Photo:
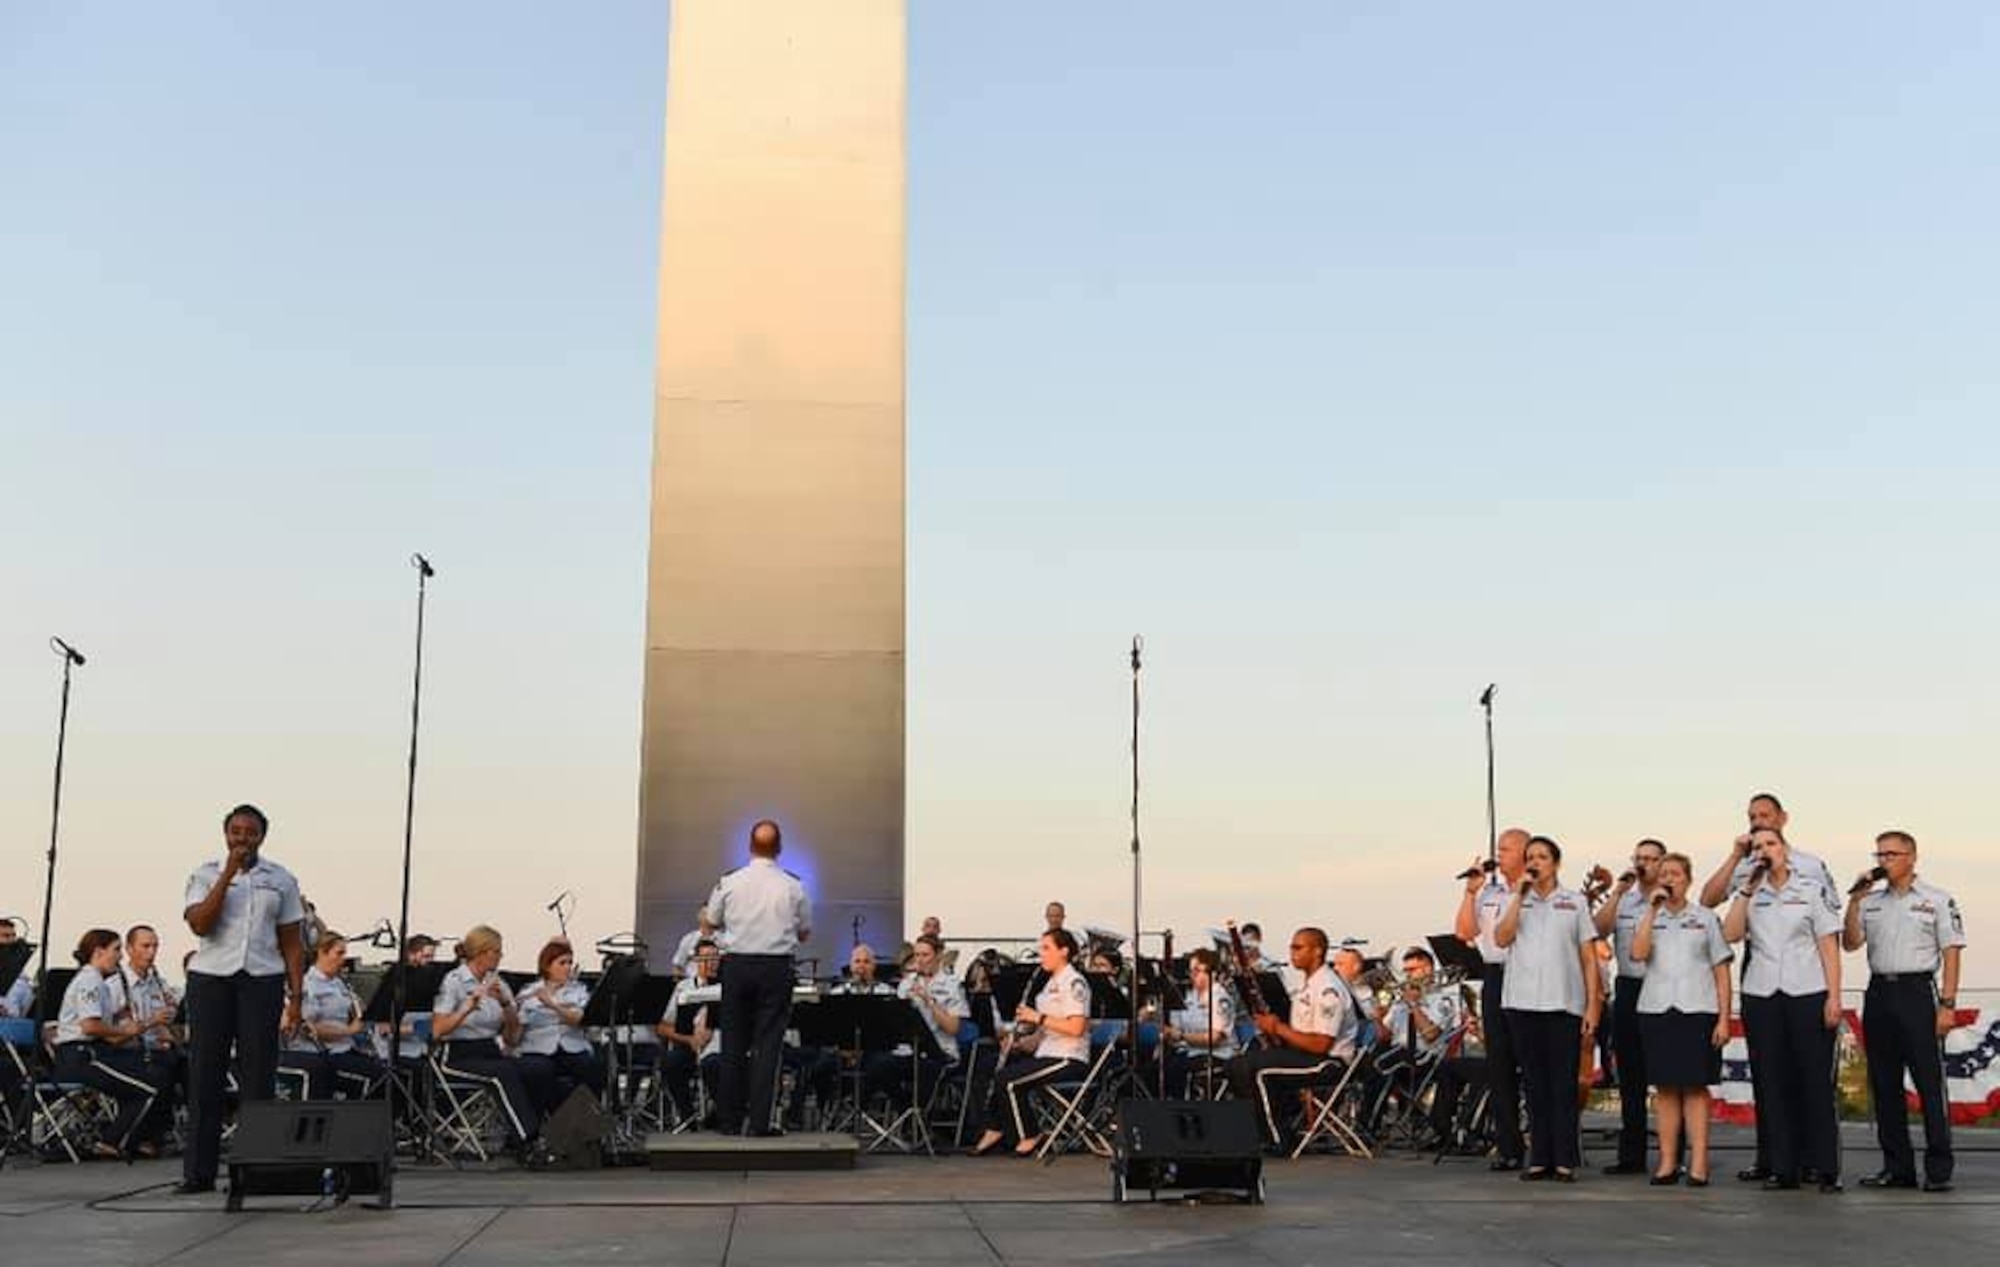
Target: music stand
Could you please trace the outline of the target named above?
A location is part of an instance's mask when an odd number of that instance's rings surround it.
[[[432,1012],[442,982],[457,965],[433,963],[422,965],[397,964],[385,972],[363,1010],[362,1021],[384,1025],[390,1023],[396,982],[404,982],[405,1016]]]
[[[1465,980],[1483,980],[1485,973],[1485,963],[1476,946],[1469,945],[1451,933],[1427,936],[1426,941],[1436,958],[1441,969],[1452,967],[1459,968]]]

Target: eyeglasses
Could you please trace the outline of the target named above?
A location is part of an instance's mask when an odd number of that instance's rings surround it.
[[[1910,851],[1883,851],[1879,850],[1874,852],[1871,856],[1878,861],[1902,857],[1910,855]]]

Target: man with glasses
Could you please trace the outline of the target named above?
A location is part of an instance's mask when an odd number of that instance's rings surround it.
[[[1842,940],[1845,950],[1866,948],[1870,977],[1864,998],[1863,1030],[1875,1123],[1884,1161],[1882,1170],[1861,1180],[1869,1188],[1913,1188],[1918,1187],[1904,1091],[1905,1070],[1917,1089],[1925,1124],[1924,1192],[1950,1191],[1954,1164],[1940,1043],[1956,1024],[1956,996],[1965,939],[1960,911],[1948,893],[1916,878],[1917,843],[1909,833],[1891,829],[1876,838],[1875,869],[1860,876],[1849,892]],[[1944,976],[1941,991],[1936,980],[1940,967]]]
[[[1630,869],[1619,876],[1609,896],[1592,916],[1599,936],[1611,938],[1617,971],[1613,1003],[1612,1042],[1620,1100],[1621,1120],[1616,1161],[1603,1169],[1608,1176],[1647,1173],[1647,1089],[1649,1082],[1640,1031],[1638,1006],[1646,965],[1632,956],[1634,936],[1658,887],[1658,870],[1667,850],[1660,841],[1645,838],[1634,845]]]

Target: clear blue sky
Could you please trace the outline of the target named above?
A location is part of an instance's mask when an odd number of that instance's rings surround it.
[[[1981,932],[1993,913],[1994,582],[2000,176],[2000,15],[1989,6],[1196,3],[911,3],[909,125],[911,899],[962,932],[1029,928],[1048,895],[1090,920],[1125,918],[1124,639],[1147,633],[1149,925],[1312,921],[1390,945],[1445,926],[1453,872],[1484,840],[1477,690],[1501,682],[1502,816],[1557,834],[1580,860],[1614,861],[1642,834],[1712,858],[1757,786],[1785,794],[1799,841],[1854,871],[1879,827],[1907,825]],[[169,917],[226,804],[255,798],[278,820],[273,845],[345,926],[392,910],[414,548],[438,559],[417,922],[442,933],[490,918],[530,952],[554,891],[576,888],[586,937],[629,923],[666,20],[664,3],[91,7],[30,0],[0,10],[0,913],[37,906],[56,663],[40,644],[59,631],[93,655],[78,692],[61,925]]]

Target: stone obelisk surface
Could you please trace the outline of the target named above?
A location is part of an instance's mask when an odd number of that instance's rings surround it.
[[[905,13],[903,0],[675,0],[670,29],[637,881],[637,928],[662,963],[720,873],[741,863],[749,825],[770,816],[786,828],[785,865],[804,876],[816,906],[813,953],[825,974],[840,964],[854,935],[890,951],[904,934],[905,532],[904,459]]]

